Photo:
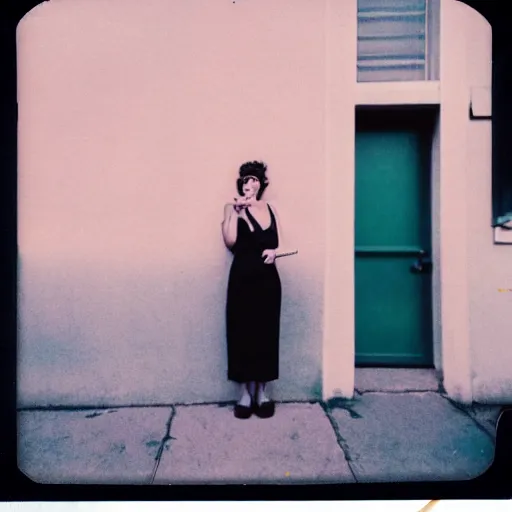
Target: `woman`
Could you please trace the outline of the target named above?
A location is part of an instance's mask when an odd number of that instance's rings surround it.
[[[266,383],[277,379],[279,371],[279,341],[281,298],[281,282],[275,263],[276,254],[279,244],[278,225],[275,210],[261,200],[268,183],[265,164],[261,162],[247,162],[240,167],[237,186],[240,197],[235,199],[235,203],[225,205],[222,230],[225,243],[234,255],[228,282],[226,317],[228,357],[228,379],[241,384],[241,397],[234,409],[234,416],[241,419],[249,418],[253,412],[261,418],[268,418],[274,415],[275,405],[266,394]]]

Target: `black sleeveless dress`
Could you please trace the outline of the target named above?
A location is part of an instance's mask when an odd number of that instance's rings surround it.
[[[228,379],[239,383],[252,381],[267,382],[278,379],[279,373],[279,344],[281,301],[281,281],[275,264],[263,264],[262,252],[267,249],[277,249],[279,240],[276,220],[269,206],[271,224],[268,229],[263,230],[247,208],[246,213],[254,229],[252,232],[246,221],[238,218],[237,239],[231,250],[234,254],[228,281],[226,316],[228,364]]]

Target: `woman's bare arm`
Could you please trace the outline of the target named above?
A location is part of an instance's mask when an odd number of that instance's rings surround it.
[[[224,208],[224,219],[222,223],[222,232],[224,240],[226,246],[230,249],[235,245],[237,238],[238,225],[238,221],[239,215],[234,209],[232,204],[226,204]]]

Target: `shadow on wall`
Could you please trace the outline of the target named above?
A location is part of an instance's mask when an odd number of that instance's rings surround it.
[[[236,386],[226,380],[225,305],[227,281],[232,257],[227,252],[203,267],[184,262],[181,266],[167,263],[109,265],[91,262],[54,261],[43,263],[24,256],[20,270],[18,368],[18,401],[20,406],[44,405],[120,405],[233,400],[236,395]],[[276,399],[303,399],[318,398],[321,392],[322,284],[304,273],[304,263],[294,256],[279,264],[283,288],[281,340],[281,376],[274,388]]]

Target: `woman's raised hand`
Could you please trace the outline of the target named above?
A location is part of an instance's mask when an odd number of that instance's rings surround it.
[[[234,205],[233,205],[236,212],[239,213],[243,210],[242,209],[246,208],[252,205],[252,203],[251,198],[247,198],[247,197],[242,196],[240,197],[235,197],[234,200]]]

